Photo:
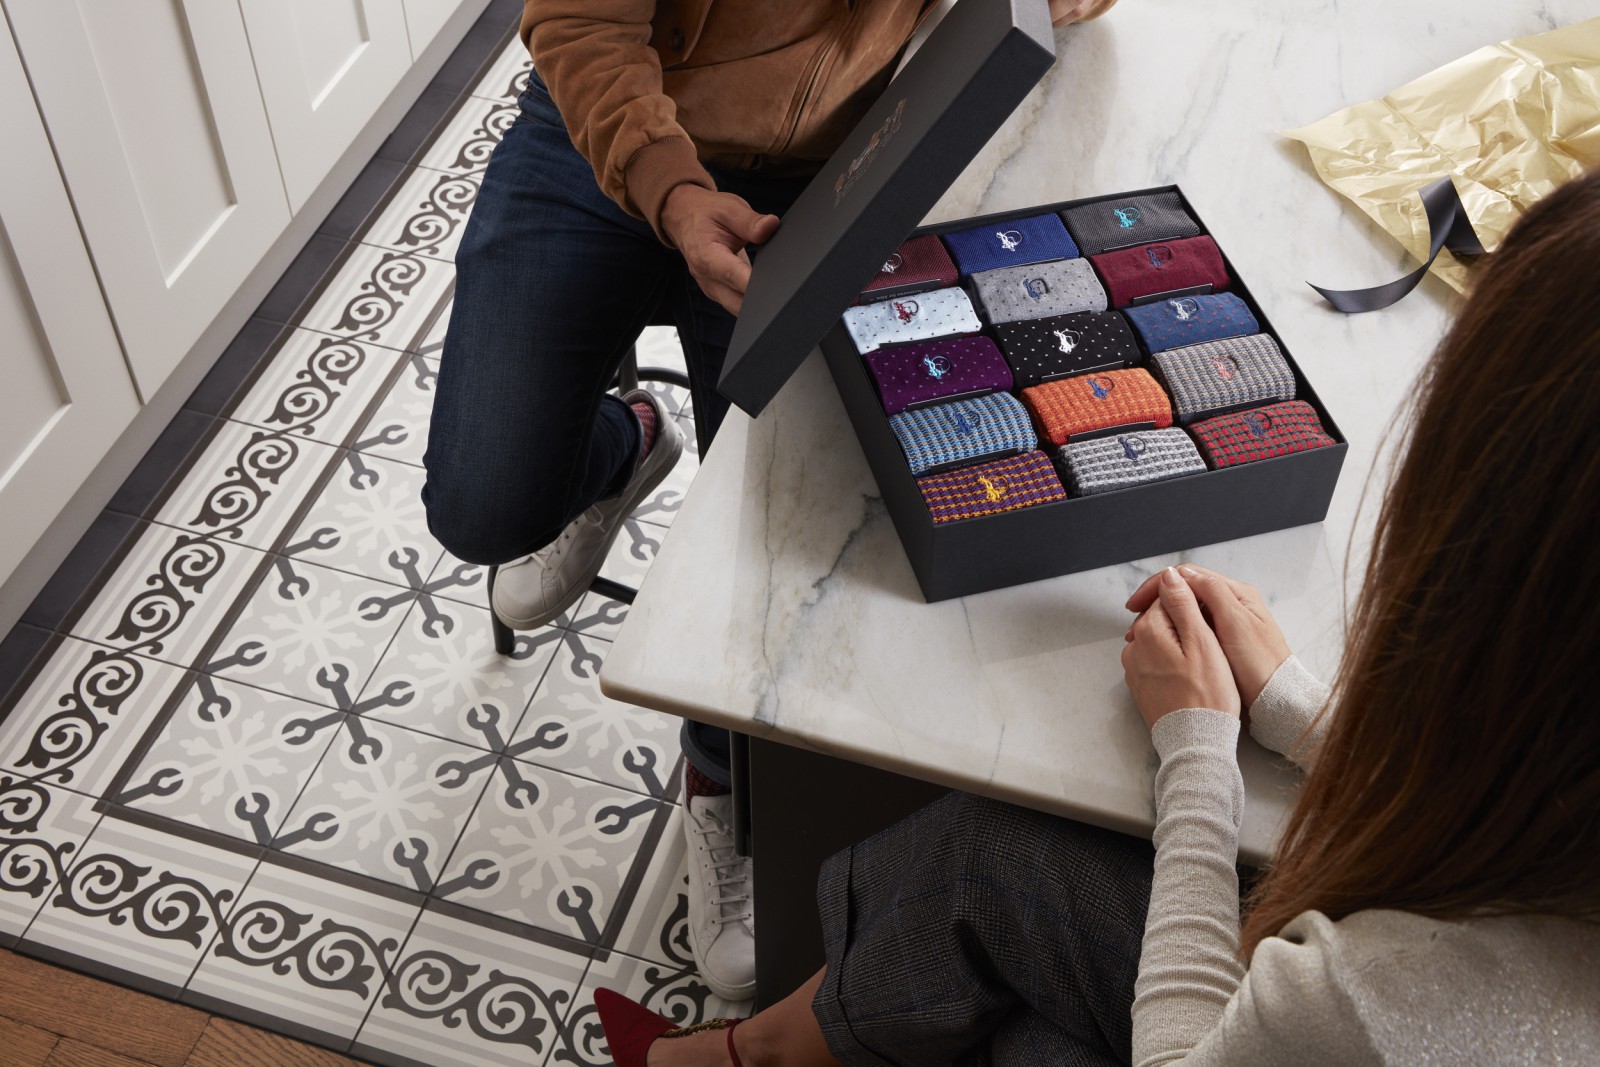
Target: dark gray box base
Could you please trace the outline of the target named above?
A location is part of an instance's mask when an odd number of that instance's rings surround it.
[[[1230,290],[1245,300],[1265,332],[1275,338],[1295,373],[1298,398],[1313,405],[1337,445],[1165,481],[978,518],[935,525],[883,411],[859,353],[839,321],[820,345],[925,598],[933,602],[1324,520],[1349,446],[1224,251],[1222,256],[1234,283]],[[944,232],[1146,193],[1182,190],[1165,186],[1018,210],[918,229],[911,236]],[[1206,224],[1184,197],[1185,207],[1208,235]]]

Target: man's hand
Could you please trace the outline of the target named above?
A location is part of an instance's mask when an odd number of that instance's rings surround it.
[[[1075,22],[1084,21],[1098,16],[1111,6],[1114,0],[1048,0],[1053,26],[1058,28]]]
[[[740,197],[685,183],[672,188],[662,208],[661,225],[686,260],[690,272],[705,294],[736,316],[739,312],[752,268],[744,246],[769,241],[780,223],[776,216],[758,214]]]
[[[1277,669],[1290,656],[1290,649],[1280,628],[1255,587],[1192,564],[1184,564],[1178,571],[1205,609],[1232,671],[1246,709],[1254,702]],[[1157,599],[1161,575],[1152,575],[1133,594],[1125,605],[1132,612],[1146,612]]]
[[[1209,708],[1237,717],[1241,712],[1240,696],[1227,660],[1215,634],[1202,617],[1200,606],[1189,584],[1170,567],[1154,578],[1155,592],[1148,607],[1133,624],[1121,658],[1127,684],[1147,725],[1152,728],[1162,716],[1184,708]]]

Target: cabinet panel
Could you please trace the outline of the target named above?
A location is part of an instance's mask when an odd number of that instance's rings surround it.
[[[401,0],[243,0],[241,4],[291,209],[297,212],[410,68],[411,58]]]
[[[7,378],[0,392],[0,580],[11,573],[138,412],[138,400],[11,38],[4,21],[0,21],[0,140],[7,148],[0,156],[0,346]]]
[[[136,380],[144,396],[151,396],[260,260],[290,219],[241,17],[234,5],[205,0],[144,0],[135,4],[101,0],[5,0],[16,40]]]
[[[452,14],[469,0],[403,0],[412,57],[419,58]]]

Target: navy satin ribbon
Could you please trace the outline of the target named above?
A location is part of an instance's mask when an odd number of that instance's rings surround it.
[[[1352,314],[1378,310],[1396,303],[1416,287],[1430,268],[1442,249],[1447,248],[1455,254],[1478,255],[1485,252],[1451,180],[1447,175],[1423,189],[1420,195],[1430,227],[1430,253],[1426,262],[1413,272],[1395,281],[1371,288],[1352,290],[1332,290],[1311,284],[1313,288],[1339,311]]]

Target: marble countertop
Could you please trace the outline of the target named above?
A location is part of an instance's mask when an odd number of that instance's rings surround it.
[[[1355,593],[1397,408],[1459,301],[1432,277],[1394,309],[1350,318],[1329,309],[1304,282],[1352,288],[1393,280],[1413,265],[1394,241],[1316,179],[1301,147],[1275,134],[1384,92],[1483,45],[1572,23],[1593,14],[1593,0],[1331,0],[1285,6],[1278,0],[1124,0],[1103,20],[1057,32],[1059,62],[930,213],[929,222],[1177,182],[1211,227],[1352,445],[1325,523],[931,605],[925,605],[819,352],[813,354],[757,421],[733,411],[708,455],[601,672],[604,691],[626,701],[1148,836],[1155,757],[1119,669],[1127,594],[1151,571],[1190,559],[1257,584],[1307,666],[1328,677],[1341,656],[1344,608]],[[1248,796],[1240,851],[1256,861],[1271,850],[1298,778],[1247,738],[1239,750]]]

